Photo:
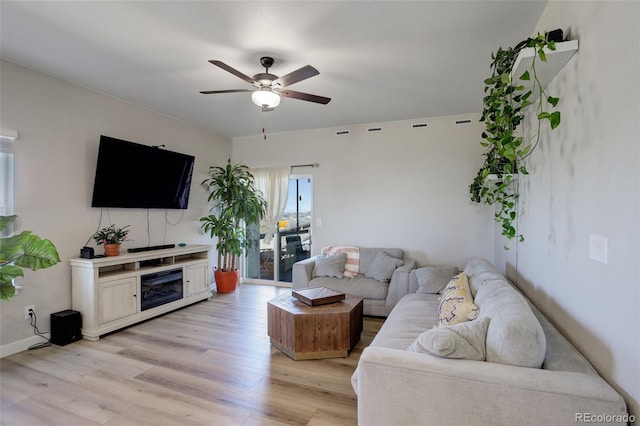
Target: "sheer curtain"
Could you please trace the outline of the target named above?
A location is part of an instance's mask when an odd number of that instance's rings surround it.
[[[264,242],[269,245],[273,237],[278,221],[282,215],[286,206],[288,190],[288,183],[290,172],[290,166],[283,166],[279,167],[251,169],[251,172],[255,179],[255,185],[257,189],[261,191],[267,203],[267,210],[265,216],[260,224],[265,233]]]
[[[5,138],[4,136],[0,136],[0,216],[8,216],[13,214],[13,204],[14,196],[13,191],[14,187],[13,176],[13,141]],[[11,225],[4,230],[0,232],[0,236],[4,237],[9,236],[12,234],[13,225]]]

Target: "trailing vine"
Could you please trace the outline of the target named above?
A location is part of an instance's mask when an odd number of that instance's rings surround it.
[[[484,154],[485,160],[469,188],[472,201],[499,205],[493,217],[502,227],[501,234],[510,240],[517,237],[524,242],[524,237],[516,230],[518,192],[516,174],[528,174],[524,161],[536,148],[540,140],[542,122],[548,121],[552,130],[560,124],[561,114],[556,108],[559,98],[547,95],[538,78],[536,67],[537,60],[546,62],[545,48],[551,51],[555,50],[555,42],[542,35],[519,42],[515,47],[506,49],[499,48],[497,52],[492,53],[492,75],[484,81],[485,85],[484,109],[480,120],[485,124],[481,144],[486,150]],[[519,53],[523,48],[534,48],[536,52],[528,69],[514,81],[511,72]],[[521,125],[524,119],[526,108],[535,103],[538,122],[533,135],[529,140],[523,139]],[[532,87],[528,90],[523,82],[532,81]]]

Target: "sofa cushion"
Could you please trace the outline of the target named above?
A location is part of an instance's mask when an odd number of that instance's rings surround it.
[[[468,275],[472,295],[475,299],[478,289],[481,287],[488,281],[500,279],[504,279],[504,277],[495,267],[495,266],[485,259],[479,258],[471,258],[465,266],[464,271]]]
[[[486,361],[519,366],[537,368],[541,367],[545,357],[546,347],[546,340],[544,332],[541,326],[524,297],[503,278],[500,279],[485,281],[478,291],[474,301],[480,308],[479,318],[489,317],[490,321],[487,332],[486,345]]]
[[[388,292],[389,284],[380,282],[373,279],[359,276],[354,278],[345,278],[339,279],[327,277],[317,277],[312,279],[309,283],[309,287],[316,287],[323,286],[341,292],[366,299],[386,300]]]
[[[431,294],[440,293],[451,279],[458,273],[458,268],[455,266],[441,266],[439,267],[423,267],[415,270],[415,275],[419,286],[416,293],[421,294]]]
[[[438,295],[432,294],[417,294],[413,293],[405,296],[399,301],[391,312],[369,346],[396,349],[404,351],[413,343],[418,336],[426,330],[433,327],[437,322],[438,302]]]
[[[452,325],[467,321],[474,320],[479,315],[479,309],[473,302],[466,273],[460,273],[452,278],[443,290],[438,311],[438,326],[440,327]]]
[[[313,276],[320,277],[329,277],[342,278],[344,273],[347,256],[346,252],[329,256],[319,256],[316,258],[313,272]]]
[[[422,333],[412,344],[407,350],[420,353],[430,353],[437,356],[450,358],[483,361],[485,360],[485,342],[489,318],[485,317],[474,321],[466,322],[446,327],[435,327]]]
[[[403,265],[404,261],[401,259],[395,258],[389,255],[385,252],[380,251],[377,254],[372,264],[365,275],[365,277],[374,279],[381,282],[389,282],[394,272],[398,267]]]

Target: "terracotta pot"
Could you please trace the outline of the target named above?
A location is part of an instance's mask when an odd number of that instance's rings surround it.
[[[239,270],[225,272],[219,271],[214,271],[214,275],[216,287],[218,293],[231,293],[236,291],[239,278]]]
[[[104,250],[105,256],[109,257],[112,256],[119,256],[120,254],[120,245],[116,244],[104,244]]]

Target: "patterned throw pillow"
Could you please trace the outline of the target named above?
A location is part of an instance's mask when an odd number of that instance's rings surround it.
[[[355,246],[337,246],[328,246],[323,248],[321,252],[322,256],[329,256],[338,254],[342,253],[346,253],[347,257],[344,270],[344,277],[350,278],[354,277],[358,274],[359,270],[359,248]]]
[[[479,315],[479,309],[473,302],[471,294],[467,275],[463,272],[453,277],[442,291],[440,299],[438,325],[440,327],[451,325],[473,320]]]

